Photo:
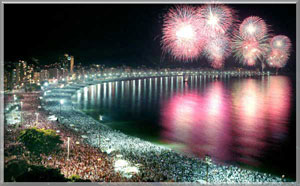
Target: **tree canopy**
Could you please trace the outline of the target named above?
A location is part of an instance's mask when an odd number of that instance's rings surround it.
[[[48,154],[54,151],[59,149],[60,145],[64,142],[60,139],[60,136],[56,134],[55,130],[45,129],[29,128],[31,129],[26,129],[22,131],[21,132],[18,138],[20,142],[21,142],[25,145],[26,149],[33,153],[38,155],[41,154]]]

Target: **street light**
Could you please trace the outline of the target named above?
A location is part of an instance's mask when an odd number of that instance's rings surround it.
[[[23,102],[21,100],[20,104],[21,104],[20,110],[21,124],[22,125],[23,124],[22,113],[22,108]]]
[[[70,136],[67,136],[68,141],[67,142],[67,160],[69,160],[70,150]]]
[[[38,119],[39,113],[35,113],[36,115],[36,125],[38,123]]]
[[[62,98],[60,101],[60,116],[61,114],[61,107],[64,103],[64,100]]]

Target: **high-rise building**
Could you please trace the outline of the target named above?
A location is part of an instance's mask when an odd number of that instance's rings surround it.
[[[33,84],[34,82],[34,66],[33,64],[29,64],[29,66],[28,64],[26,70],[25,83],[26,83],[30,82],[28,83]]]
[[[12,88],[14,88],[17,84],[17,74],[16,69],[15,67],[12,71]]]
[[[17,85],[21,86],[25,83],[26,79],[26,74],[27,62],[23,60],[19,60],[16,64],[16,81]]]
[[[40,72],[34,72],[33,81],[33,83],[37,83],[35,84],[40,83]]]
[[[49,77],[49,71],[45,69],[43,70],[41,70],[40,75],[40,82],[44,81],[48,81]]]

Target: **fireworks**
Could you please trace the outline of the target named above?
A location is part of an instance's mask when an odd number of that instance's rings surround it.
[[[232,24],[233,20],[233,10],[228,7],[224,5],[212,4],[213,5],[209,4],[203,6],[198,9],[198,14],[199,12],[200,16],[204,21],[204,27],[202,28],[202,32],[207,35],[210,36],[215,36],[218,34],[225,34],[225,33],[229,28]]]
[[[245,39],[251,39],[255,38],[258,40],[263,39],[266,35],[268,31],[267,30],[267,26],[264,20],[256,16],[250,16],[244,20],[240,26],[240,35]]]
[[[208,59],[211,63],[212,67],[217,68],[219,68],[223,66],[224,59],[230,54],[230,42],[227,35],[221,35],[212,39],[205,45],[204,50],[204,54]]]
[[[212,4],[213,5],[208,4],[198,9],[198,13],[203,20],[203,27],[201,28],[202,34],[206,39],[207,42],[205,43],[204,54],[207,57],[213,68],[219,68],[223,66],[224,59],[227,57],[230,52],[229,47],[230,42],[228,37],[226,33],[232,24],[233,20],[233,10],[226,6],[222,5]]]
[[[232,10],[226,6],[222,5],[206,5],[197,9],[189,6],[178,6],[170,10],[164,19],[162,43],[164,51],[170,53],[175,59],[186,60],[195,59],[200,56],[204,45],[206,45],[204,54],[209,60],[215,68],[221,67],[224,59],[229,52],[229,40],[225,33],[232,24],[233,17]]]
[[[286,63],[286,62],[288,59],[288,54],[284,51],[277,49],[273,49],[270,53],[267,59],[268,64],[273,67],[279,68],[283,67]]]
[[[232,47],[234,54],[235,52],[235,57],[244,63],[250,66],[253,66],[259,58],[260,61],[261,59],[266,56],[267,52],[269,51],[269,47],[265,40],[261,41],[255,40],[257,39],[252,39],[244,40],[243,38],[236,36],[235,37]]]
[[[242,23],[239,28],[239,32],[237,30],[234,36],[232,48],[235,56],[238,60],[247,65],[251,66],[255,65],[256,61],[258,60],[262,61],[263,58],[266,57],[267,53],[270,51],[270,47],[268,41],[268,32],[267,27],[264,21],[260,18],[255,16],[251,16],[251,17],[246,18]]]
[[[285,65],[289,57],[291,45],[290,39],[286,36],[280,35],[273,37],[270,42],[271,49],[272,49],[268,56],[267,61],[268,65],[273,66],[271,67],[281,68]]]
[[[281,35],[276,36],[270,42],[268,26],[264,20],[256,16],[251,16],[243,20],[239,27],[235,24],[235,11],[227,6],[219,4],[207,4],[197,8],[190,6],[183,5],[171,8],[164,18],[162,44],[163,51],[170,54],[176,59],[184,61],[197,59],[202,54],[207,58],[213,68],[221,68],[224,64],[225,58],[229,56],[232,51],[237,59],[244,64],[251,66],[255,65],[258,60],[262,63],[262,69],[266,58],[267,62],[270,66],[283,67],[289,56],[291,43],[288,37]],[[233,36],[231,39],[229,36]]]
[[[202,22],[195,10],[195,8],[187,6],[178,6],[174,9],[170,9],[169,13],[165,16],[163,28],[163,36],[162,43],[164,51],[168,52],[173,55],[175,59],[188,60],[193,59],[197,57],[201,54],[203,43],[203,39],[204,39],[199,31],[201,27]]]
[[[271,40],[270,44],[272,49],[277,49],[282,50],[288,52],[289,52],[291,45],[290,39],[286,36],[282,35],[278,35],[274,37]]]

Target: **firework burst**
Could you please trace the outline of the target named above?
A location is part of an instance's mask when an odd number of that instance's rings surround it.
[[[259,40],[255,39],[256,38],[249,39],[245,39],[239,35],[235,35],[232,43],[232,48],[234,55],[237,59],[243,63],[248,65],[251,66],[255,65],[256,61],[258,60],[262,60],[267,54],[270,51],[268,42],[267,38]]]
[[[243,21],[239,28],[240,34],[244,39],[251,39],[255,38],[259,40],[265,38],[268,32],[268,29],[266,24],[264,20],[256,16],[250,16]]]
[[[288,59],[290,54],[291,43],[288,37],[281,35],[276,36],[269,40],[269,27],[264,20],[256,16],[251,16],[243,20],[240,25],[236,24],[235,11],[229,7],[221,4],[207,4],[196,8],[192,6],[182,5],[171,8],[164,17],[163,30],[163,34],[161,42],[162,48],[164,53],[168,53],[178,60],[187,61],[197,59],[202,54],[206,57],[214,68],[222,68],[225,59],[232,52],[237,59],[244,64],[251,66],[255,65],[257,61],[260,61],[263,69],[265,58],[267,63],[271,66],[279,68],[284,66]]]
[[[289,57],[288,53],[282,50],[277,49],[273,49],[270,53],[267,59],[267,62],[269,66],[278,68],[282,68],[286,63]]]
[[[289,38],[286,36],[282,35],[279,35],[275,36],[271,39],[270,44],[272,49],[277,49],[282,50],[288,52],[289,52],[291,46],[291,42]]]
[[[272,49],[268,56],[267,61],[268,65],[272,67],[280,68],[284,67],[287,62],[288,59],[290,54],[291,43],[290,39],[286,36],[282,35],[278,35],[278,36],[273,37],[270,42],[271,49]]]
[[[216,68],[220,68],[223,66],[224,60],[225,58],[229,56],[230,52],[230,41],[227,35],[219,35],[219,36],[212,39],[208,42],[206,44],[203,51],[204,52],[204,56],[206,56],[211,63],[212,67]]]
[[[201,53],[204,42],[203,43],[204,38],[200,36],[202,35],[199,30],[201,27],[202,21],[198,15],[195,8],[188,6],[177,6],[177,7],[170,9],[164,18],[163,31],[162,45],[164,51],[169,53],[176,59],[185,60],[189,60],[197,58]]]
[[[245,64],[251,66],[255,65],[256,61],[259,60],[263,63],[262,61],[266,57],[270,50],[268,30],[265,21],[260,18],[256,16],[250,16],[243,21],[240,25],[239,29],[235,31],[233,38],[232,47],[233,52],[235,57],[240,61]]]
[[[224,5],[216,4],[208,4],[198,8],[198,10],[199,16],[204,20],[204,24],[202,30],[203,33],[209,36],[213,36],[213,37],[219,34],[225,34],[225,33],[229,28],[232,25],[234,10]]]

